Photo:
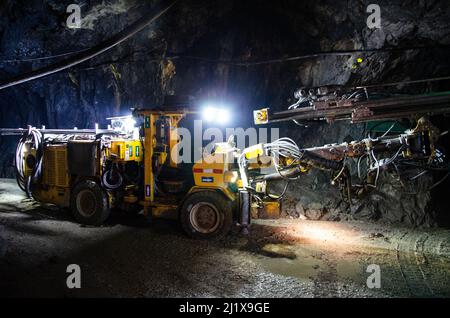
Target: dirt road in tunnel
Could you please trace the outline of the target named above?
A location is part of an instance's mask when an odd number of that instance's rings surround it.
[[[450,297],[450,231],[441,229],[416,230],[385,225],[354,222],[338,223],[297,220],[255,221],[247,237],[235,232],[220,241],[199,241],[186,238],[176,222],[158,221],[148,224],[142,216],[132,217],[116,212],[103,227],[87,227],[75,223],[68,211],[37,204],[24,196],[12,180],[0,179],[0,295],[8,297],[26,296],[33,297]],[[81,289],[67,289],[66,280],[69,275],[66,271],[69,264],[78,264],[81,269]],[[381,288],[369,288],[366,281],[373,272],[366,272],[370,264],[379,265]]]

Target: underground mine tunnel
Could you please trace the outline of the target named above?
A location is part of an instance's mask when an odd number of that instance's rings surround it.
[[[419,298],[448,298],[450,294],[450,168],[448,154],[450,150],[450,3],[446,1],[367,0],[328,1],[188,0],[184,1],[78,0],[2,0],[0,6],[0,294],[4,297],[154,297],[204,298],[231,298],[258,313],[271,307],[271,298],[334,297]],[[175,311],[200,311],[208,307],[191,306],[174,304]],[[250,303],[263,297],[268,308]]]

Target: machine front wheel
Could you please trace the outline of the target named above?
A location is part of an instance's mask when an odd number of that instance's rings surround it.
[[[232,211],[231,202],[222,195],[212,191],[204,191],[195,193],[188,197],[181,208],[180,221],[185,232],[190,236],[197,239],[210,239],[224,236],[230,231],[232,224]]]
[[[73,215],[78,222],[89,225],[100,225],[108,218],[110,211],[107,195],[100,187],[97,183],[91,180],[84,180],[75,185],[72,191],[70,204]]]

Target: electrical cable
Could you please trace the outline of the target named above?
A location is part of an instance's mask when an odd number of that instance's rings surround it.
[[[431,190],[443,182],[450,174],[450,172],[448,172],[443,178],[434,184],[428,189]]]
[[[389,47],[374,49],[337,50],[325,51],[321,51],[308,54],[283,58],[277,58],[265,60],[249,62],[227,59],[213,59],[204,57],[185,55],[168,55],[167,58],[176,59],[187,59],[196,60],[214,63],[228,64],[238,66],[249,66],[270,64],[287,62],[327,56],[346,56],[361,53],[376,53],[402,51],[417,50],[442,49],[446,49],[450,48],[450,45],[442,45],[438,46],[422,46],[400,47]],[[0,63],[29,62],[32,61],[51,59],[76,54],[87,50],[89,49],[83,49],[81,50],[46,56],[30,58],[21,58],[0,60]],[[365,88],[364,86],[356,88]]]
[[[365,88],[365,89],[370,88],[385,87],[390,86],[394,86],[408,84],[415,84],[429,82],[437,81],[450,80],[450,76],[445,76],[441,77],[438,77],[423,79],[394,82],[379,84],[372,84],[363,86],[359,86],[355,87],[356,89]]]
[[[274,199],[278,201],[282,199],[285,195],[288,187],[289,185],[289,181],[287,181],[281,194],[277,195],[269,194],[271,193],[266,193],[269,198]]]
[[[203,61],[208,62],[226,64],[236,66],[246,66],[244,67],[288,62],[327,56],[347,56],[352,55],[358,53],[379,53],[384,52],[405,51],[414,50],[437,49],[446,49],[450,48],[450,45],[442,45],[440,46],[422,46],[400,47],[389,47],[374,49],[366,49],[344,50],[322,51],[298,56],[294,56],[283,58],[278,58],[259,61],[248,62],[232,60],[218,59],[212,59],[200,57],[192,56],[175,56],[178,58],[190,59]],[[363,87],[357,87],[360,88],[365,88]]]
[[[410,181],[413,181],[427,173],[429,172],[426,170],[424,170],[422,171],[413,177],[409,178]]]
[[[167,56],[162,58],[158,58],[133,60],[127,60],[123,61],[122,59],[112,60],[107,61],[96,64],[89,67],[77,69],[84,71],[91,70],[111,64],[124,64],[137,63],[148,62],[159,63],[168,59],[175,60],[180,60],[188,58],[206,62],[213,63],[228,64],[232,66],[240,66],[245,67],[254,65],[249,63],[241,63],[243,64],[235,63],[228,63],[225,61],[218,59],[208,59],[192,57],[174,56]],[[450,80],[450,76],[441,76],[443,77],[438,77],[422,79],[405,81],[394,82],[388,83],[379,83],[371,84],[364,86],[357,86],[352,88],[357,89],[365,89],[364,93],[366,94],[366,99],[368,99],[368,95],[367,88],[375,88],[379,87],[392,86],[414,84],[432,82],[437,81]],[[302,125],[300,122],[298,125]],[[257,65],[262,65],[258,63]]]
[[[332,180],[332,182],[334,182],[341,176],[345,169],[346,165],[345,166],[346,156],[343,161],[341,170],[338,173]]]
[[[373,158],[374,159],[376,164],[377,170],[376,176],[374,182],[374,186],[376,189],[377,185],[377,184],[379,176],[380,170],[380,166],[378,160],[375,155],[373,150],[371,150],[371,154]]]
[[[36,79],[50,75],[77,65],[103,53],[118,45],[136,34],[163,15],[178,2],[176,0],[161,10],[156,11],[156,9],[136,22],[107,40],[87,50],[81,52],[69,58],[32,71],[28,73],[18,75],[8,79],[0,81],[0,90]]]
[[[84,49],[68,52],[53,55],[38,57],[21,58],[0,60],[0,63],[12,63],[29,62],[53,59],[66,56],[77,54],[85,51],[89,49],[86,49],[88,48]]]
[[[382,138],[386,136],[393,128],[395,126],[396,122],[394,122],[390,127],[380,138]]]

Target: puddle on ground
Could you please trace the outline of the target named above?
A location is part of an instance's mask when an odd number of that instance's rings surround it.
[[[323,274],[330,275],[332,281],[337,280],[343,282],[350,281],[362,287],[366,287],[366,281],[371,273],[366,271],[369,264],[378,264],[381,269],[381,276],[382,288],[380,292],[386,295],[397,297],[449,297],[448,287],[450,283],[450,263],[442,264],[442,257],[434,256],[428,257],[425,262],[417,262],[417,256],[413,253],[399,253],[376,248],[372,249],[364,248],[360,249],[336,250],[324,249],[317,246],[307,245],[293,245],[288,248],[297,255],[296,259],[278,258],[273,258],[262,256],[258,258],[264,269],[278,275],[293,277],[305,282],[309,281],[320,280]]]
[[[348,251],[344,252],[339,252],[321,249],[316,246],[308,245],[297,245],[295,246],[290,246],[291,251],[295,253],[297,257],[296,259],[278,258],[265,257],[265,256],[259,258],[261,265],[267,270],[275,274],[297,278],[304,281],[311,281],[318,277],[319,273],[324,272],[334,272],[340,280],[349,280],[364,285],[368,275],[366,271],[367,265],[371,263],[369,255],[363,252]],[[375,255],[378,255],[380,251],[376,251]]]
[[[286,276],[294,277],[304,281],[309,281],[317,277],[318,272],[326,268],[326,264],[320,255],[313,251],[305,248],[295,247],[291,247],[291,250],[295,253],[297,257],[296,259],[279,258],[274,258],[263,256],[259,259],[263,267],[267,270],[275,274]]]
[[[340,259],[336,265],[336,269],[338,276],[344,279],[349,279],[353,281],[363,283],[367,275],[365,266],[356,260]]]

